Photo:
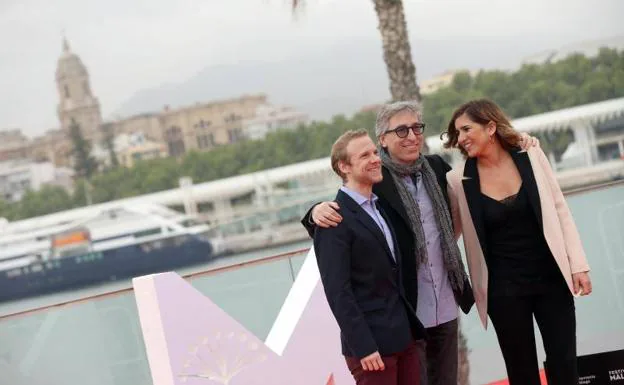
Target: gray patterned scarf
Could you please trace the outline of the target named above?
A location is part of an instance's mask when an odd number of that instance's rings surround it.
[[[461,292],[467,277],[458,246],[455,240],[451,216],[435,174],[425,157],[421,155],[412,165],[401,164],[392,160],[385,149],[381,148],[379,151],[383,165],[389,170],[404,207],[410,220],[410,225],[415,241],[415,256],[418,267],[427,262],[427,253],[425,236],[421,222],[420,209],[404,182],[403,177],[410,176],[420,173],[426,190],[432,202],[436,220],[441,238],[441,246],[444,266],[448,273],[448,277],[452,288]]]

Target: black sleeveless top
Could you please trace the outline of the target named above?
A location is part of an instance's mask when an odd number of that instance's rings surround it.
[[[498,201],[484,194],[480,194],[483,200],[483,214],[487,248],[486,259],[489,275],[488,296],[507,296],[526,295],[540,293],[561,285],[563,278],[549,249],[529,201],[529,197],[522,183],[518,193]]]

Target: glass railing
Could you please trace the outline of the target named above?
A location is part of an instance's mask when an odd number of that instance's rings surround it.
[[[148,364],[133,290],[129,288],[115,292],[0,317],[0,385],[59,385],[63,384],[116,385],[151,385],[152,381]],[[292,284],[308,250],[303,249],[295,252],[240,263],[185,276],[189,282],[253,333],[262,339],[266,337]]]
[[[60,303],[55,305],[6,314],[0,306],[0,385],[59,385],[63,384],[116,385],[145,385],[152,384],[133,291],[127,283],[117,291]],[[568,194],[567,199],[580,232],[592,269],[594,292],[591,296],[576,300],[579,355],[624,348],[624,182]],[[223,259],[209,270],[185,275],[190,283],[260,339],[265,339],[307,254],[309,242],[292,246],[298,248],[294,252],[260,259],[232,257]],[[484,331],[474,311],[462,319],[462,329],[467,339],[470,352],[471,384],[483,384],[505,377],[504,365],[493,330]],[[544,355],[540,346],[539,356],[542,363]]]

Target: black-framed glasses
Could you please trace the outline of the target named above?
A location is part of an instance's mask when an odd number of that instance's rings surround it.
[[[386,131],[386,133],[394,132],[399,138],[404,138],[408,136],[410,128],[415,135],[419,135],[423,133],[425,129],[425,123],[415,123],[411,125],[401,125],[391,130]]]

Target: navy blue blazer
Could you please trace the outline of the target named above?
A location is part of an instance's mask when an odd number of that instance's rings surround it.
[[[317,228],[314,234],[314,248],[323,285],[328,302],[341,330],[342,353],[346,356],[355,357],[360,359],[377,351],[382,355],[390,355],[404,350],[412,340],[424,338],[424,328],[416,316],[415,311],[406,299],[401,279],[401,257],[399,249],[395,246],[395,261],[382,231],[371,217],[346,193],[339,191],[335,199],[340,206],[343,220],[337,227]],[[378,206],[390,228],[391,224]]]

